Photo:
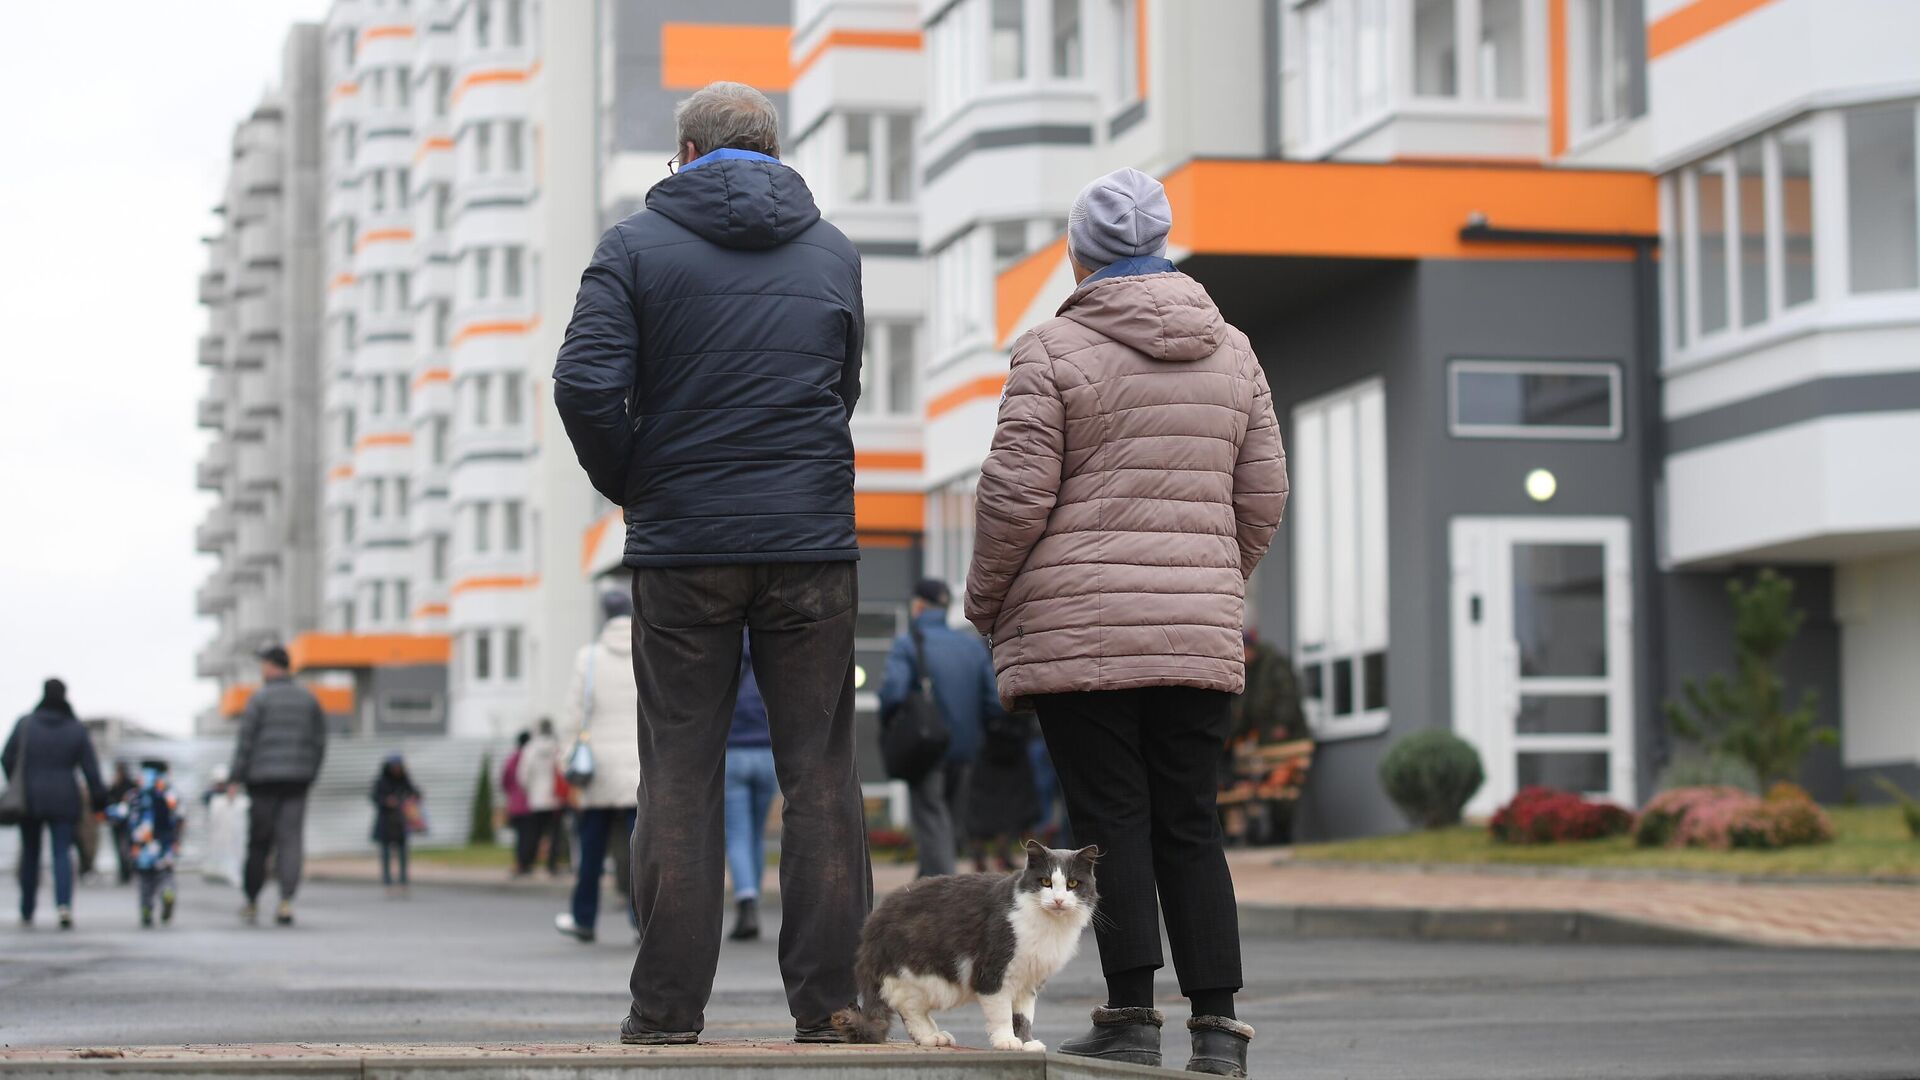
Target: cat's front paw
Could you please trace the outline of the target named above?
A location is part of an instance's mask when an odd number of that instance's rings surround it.
[[[991,1045],[994,1050],[1003,1051],[1022,1051],[1026,1049],[1028,1044],[1016,1035],[1008,1033],[994,1035],[991,1039]]]
[[[957,1041],[953,1035],[945,1031],[936,1031],[924,1037],[915,1039],[920,1046],[937,1048],[952,1047],[957,1045]]]
[[[1046,1045],[1042,1042],[1037,1040],[1028,1040],[1023,1045],[1021,1049],[1028,1052],[1039,1053],[1045,1053],[1047,1049]]]

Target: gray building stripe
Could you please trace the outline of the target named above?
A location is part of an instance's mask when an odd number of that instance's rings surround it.
[[[457,220],[471,210],[491,208],[516,208],[526,206],[529,200],[525,198],[504,196],[500,197],[470,200],[456,209],[454,217]]]
[[[930,183],[970,155],[981,150],[1036,145],[1092,145],[1094,131],[1089,125],[1053,125],[1041,124],[1009,128],[980,130],[966,137],[940,157],[927,165],[923,172],[923,182]]]
[[[406,332],[389,332],[387,333],[367,334],[361,338],[361,344],[390,343],[411,343],[412,335]]]
[[[1146,118],[1148,109],[1147,101],[1143,98],[1113,117],[1108,128],[1109,138],[1117,138],[1138,124]]]
[[[516,450],[494,450],[473,452],[454,459],[453,468],[458,468],[471,463],[486,461],[524,461],[530,456],[527,452]]]
[[[1881,412],[1920,410],[1920,370],[1819,378],[1666,422],[1667,452],[1675,454],[1824,417]]]
[[[853,241],[857,253],[864,257],[917,257],[920,253],[920,245],[914,241]]]

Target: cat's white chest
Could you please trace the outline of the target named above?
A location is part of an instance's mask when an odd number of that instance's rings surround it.
[[[1024,991],[1036,991],[1070,961],[1077,952],[1091,913],[1083,909],[1067,915],[1052,915],[1041,909],[1038,904],[1024,901],[1015,904],[1008,916],[1015,938],[1015,950],[1007,972],[1007,983]]]

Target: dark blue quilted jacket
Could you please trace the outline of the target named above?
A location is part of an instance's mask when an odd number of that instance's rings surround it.
[[[656,184],[643,209],[607,231],[585,273],[554,374],[554,398],[578,458],[598,491],[626,509],[628,566],[857,560],[853,498],[853,449],[848,423],[858,394],[864,320],[859,257],[842,232],[823,220],[800,174],[774,160],[707,161]]]

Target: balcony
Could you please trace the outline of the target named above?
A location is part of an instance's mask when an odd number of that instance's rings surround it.
[[[209,513],[208,517],[195,530],[196,552],[216,554],[221,552],[225,544],[234,538],[234,528],[231,513],[225,506],[216,506]]]
[[[196,612],[201,615],[215,615],[232,608],[236,601],[236,593],[225,571],[218,571],[195,590]]]
[[[222,491],[230,471],[230,446],[224,442],[217,442],[210,447],[207,457],[196,464],[196,487],[200,490],[218,492]]]
[[[215,638],[195,654],[195,673],[200,678],[220,678],[229,670],[233,658],[230,650],[224,646],[222,638]]]
[[[223,303],[226,297],[226,278],[224,270],[211,269],[202,272],[199,278],[198,297],[200,302],[207,305],[217,305]]]
[[[226,359],[226,343],[223,335],[216,333],[209,333],[201,336],[198,343],[198,363],[203,366],[218,368],[224,366]]]
[[[203,398],[197,402],[196,409],[197,426],[204,429],[223,430],[226,423],[226,401],[214,398]]]

